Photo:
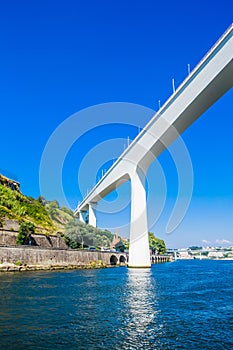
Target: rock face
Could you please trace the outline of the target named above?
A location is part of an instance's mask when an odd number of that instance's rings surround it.
[[[6,218],[4,218],[2,219],[3,229],[8,230],[14,231],[18,231],[20,226],[18,222],[18,221]]]
[[[15,190],[19,192],[20,192],[20,183],[14,180],[10,179],[6,177],[1,174],[0,175],[0,183],[5,186],[11,189],[11,190]]]
[[[36,246],[44,248],[55,248],[66,249],[68,248],[65,242],[60,235],[48,236],[40,234],[31,234],[30,239],[30,245],[32,246]],[[10,229],[0,228],[0,245],[5,246],[15,246],[16,244],[16,240],[18,233],[17,231],[12,231],[12,226],[10,226]]]

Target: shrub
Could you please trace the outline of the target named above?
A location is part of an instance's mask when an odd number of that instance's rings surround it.
[[[20,226],[18,235],[16,240],[16,244],[23,245],[27,244],[28,243],[28,239],[29,235],[35,232],[35,227],[33,223],[29,222],[22,222]]]

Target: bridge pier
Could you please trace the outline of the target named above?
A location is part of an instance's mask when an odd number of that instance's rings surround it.
[[[84,217],[85,217],[86,212],[80,211],[79,214],[79,218],[80,222],[85,223],[86,223],[86,221]]]
[[[143,267],[150,267],[151,265],[149,248],[148,231],[147,214],[146,197],[145,182],[146,178],[143,171],[137,167],[130,175],[131,181],[131,214],[130,237],[129,258],[128,267],[136,268]]]
[[[90,203],[89,206],[89,224],[95,227],[97,227],[96,212],[96,203]]]
[[[152,161],[158,157],[173,141],[197,119],[216,101],[232,87],[233,67],[232,55],[233,41],[233,25],[231,25],[227,31],[222,36],[166,102],[147,124],[139,134],[96,185],[77,208],[75,212],[75,216],[82,210],[87,210],[89,205],[89,223],[96,227],[96,221],[95,208],[91,203],[96,203],[123,183],[131,179],[131,223],[130,234],[129,267],[151,267],[149,251],[145,182],[145,171],[137,165],[148,167]],[[189,205],[189,195],[182,206],[182,210],[178,210],[176,205],[174,209],[177,214],[174,222],[178,224],[182,219]],[[182,190],[187,192],[186,182],[182,181]],[[193,190],[191,181],[188,191]],[[174,214],[170,217],[174,220]]]

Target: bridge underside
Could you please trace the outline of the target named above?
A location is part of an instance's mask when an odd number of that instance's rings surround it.
[[[131,217],[130,240],[129,258],[128,267],[151,267],[149,250],[145,182],[147,170],[150,164],[186,129],[200,116],[233,85],[233,40],[232,36],[233,26],[231,26],[210,51],[153,118],[151,120],[121,156],[78,207],[74,213],[82,219],[82,212],[89,209],[89,224],[96,226],[95,206],[98,201],[106,195],[126,181],[131,180]]]

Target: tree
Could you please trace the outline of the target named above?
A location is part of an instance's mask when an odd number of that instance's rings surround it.
[[[64,206],[63,205],[60,209],[64,212],[68,214],[73,217],[74,217],[74,214],[72,210]]]
[[[55,201],[50,201],[46,206],[46,208],[50,216],[53,220],[57,218],[56,217],[59,207],[59,205],[58,201],[54,200]]]
[[[128,240],[124,240],[123,242],[124,244],[125,250],[129,251],[129,238]]]
[[[33,223],[31,222],[22,222],[20,226],[18,235],[16,240],[16,244],[22,245],[26,245],[28,242],[29,235],[35,232],[35,227]]]
[[[188,248],[191,250],[202,250],[202,247],[196,246],[192,246]]]
[[[46,203],[46,201],[44,197],[40,195],[37,200],[39,200],[37,201],[43,205],[47,204]]]
[[[113,237],[112,233],[106,230],[101,230],[90,225],[81,222],[76,220],[77,221],[70,221],[65,227],[64,238],[69,247],[74,248],[80,248],[90,246],[102,247],[109,246]]]
[[[157,253],[156,252],[160,255],[164,254],[166,251],[166,246],[164,241],[156,237],[155,237],[154,233],[150,232],[148,233],[149,239],[149,245],[152,250],[153,253]]]
[[[119,242],[115,244],[115,247],[116,251],[123,252],[125,251],[125,247],[124,243],[120,240]]]

